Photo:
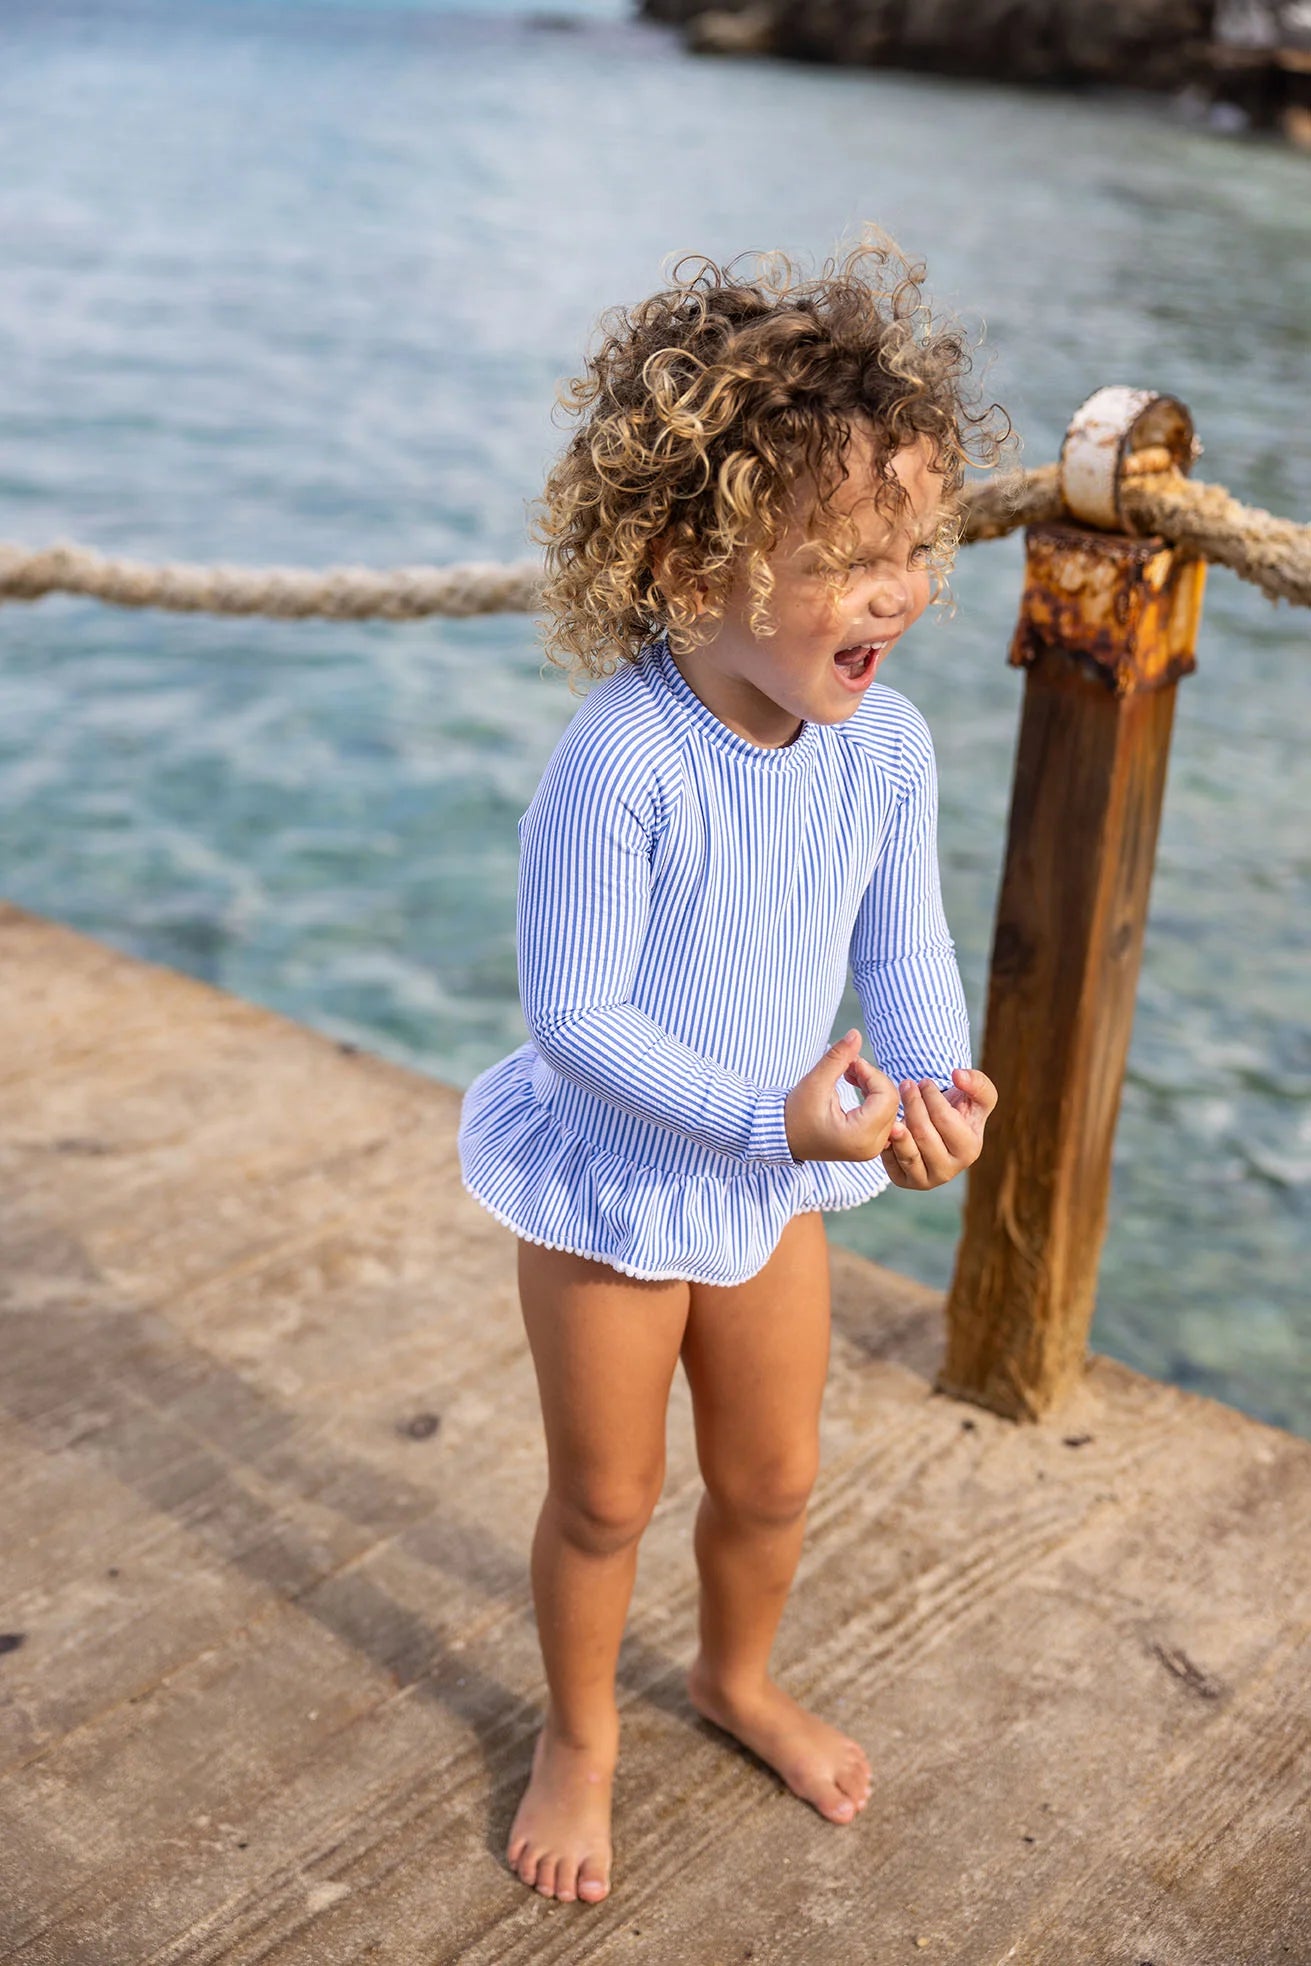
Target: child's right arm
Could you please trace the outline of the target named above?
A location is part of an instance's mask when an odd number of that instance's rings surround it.
[[[650,758],[607,746],[596,722],[557,748],[519,828],[518,933],[519,986],[525,1019],[538,1052],[565,1078],[641,1120],[660,1124],[714,1150],[754,1164],[793,1164],[783,1112],[789,1089],[755,1084],[681,1042],[630,1000],[649,915],[656,796]]]
[[[685,1044],[630,1000],[648,922],[658,797],[648,749],[609,743],[599,721],[579,717],[549,763],[519,830],[518,951],[520,994],[526,1021],[537,1050],[562,1076],[638,1119],[654,1123],[750,1164],[794,1165],[806,1160],[872,1161],[885,1147],[898,1105],[897,1087],[842,1039],[794,1087],[758,1085]],[[844,1109],[835,1087],[844,1076],[865,1095],[862,1106]]]

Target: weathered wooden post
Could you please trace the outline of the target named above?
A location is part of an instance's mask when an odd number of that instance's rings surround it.
[[[948,1344],[938,1386],[1015,1418],[1037,1418],[1061,1399],[1083,1369],[1108,1205],[1113,1137],[1129,1043],[1178,677],[1192,669],[1206,564],[1158,539],[1129,536],[1120,513],[1119,485],[1137,473],[1190,467],[1196,448],[1187,411],[1173,399],[1117,388],[1098,391],[1074,418],[1061,455],[1064,502],[1080,521],[1029,527],[1025,591],[1009,660],[1027,668],[1005,864],[994,936],[982,1064],[1000,1090],[984,1153],[970,1174],[963,1233],[948,1303]]]

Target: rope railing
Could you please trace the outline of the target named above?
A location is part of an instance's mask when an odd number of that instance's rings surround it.
[[[1191,480],[1174,468],[1156,471],[1140,468],[1139,459],[1155,462],[1150,451],[1128,461],[1118,487],[1121,510],[1136,533],[1158,537],[1228,568],[1272,599],[1283,599],[1300,606],[1311,606],[1311,527],[1236,501],[1222,486]],[[1025,472],[1009,473],[967,491],[963,542],[998,538],[1025,525],[1051,522],[1067,516],[1058,464]]]
[[[459,618],[485,614],[532,612],[539,601],[541,565],[531,560],[512,564],[472,563],[448,567],[404,566],[383,571],[346,565],[315,571],[283,567],[259,568],[178,563],[156,565],[110,557],[65,541],[36,551],[0,542],[0,601],[34,601],[56,591],[94,598],[122,607],[294,619],[316,617],[339,620],[383,619],[405,620],[437,615]]]
[[[75,594],[123,607],[288,619],[391,620],[533,612],[539,603],[543,570],[536,561],[460,564],[448,567],[406,566],[383,570],[346,565],[316,571],[296,568],[137,562],[61,541],[41,550],[0,542],[0,601],[34,601],[53,593]],[[1223,487],[1191,481],[1175,468],[1153,469],[1162,459],[1147,449],[1126,462],[1119,486],[1120,512],[1134,532],[1160,538],[1227,567],[1271,598],[1311,606],[1311,528],[1236,501]],[[998,538],[1027,525],[1069,517],[1057,464],[966,487],[962,543]]]

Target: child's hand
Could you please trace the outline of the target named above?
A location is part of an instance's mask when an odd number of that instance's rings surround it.
[[[877,1068],[859,1056],[861,1033],[854,1029],[827,1050],[819,1062],[788,1094],[783,1114],[789,1147],[795,1160],[866,1161],[876,1158],[888,1145],[899,1102],[898,1086]],[[844,1077],[864,1095],[864,1104],[848,1112],[840,1102],[836,1086]]]
[[[952,1073],[953,1084],[945,1094],[929,1079],[918,1085],[908,1080],[899,1088],[905,1119],[894,1123],[882,1160],[893,1183],[901,1188],[925,1190],[944,1184],[979,1157],[986,1120],[998,1101],[996,1086],[982,1071],[957,1068]]]

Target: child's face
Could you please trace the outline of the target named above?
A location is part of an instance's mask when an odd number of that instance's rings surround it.
[[[857,432],[852,441],[846,480],[832,501],[835,511],[854,520],[859,540],[844,586],[837,591],[823,578],[804,524],[795,520],[769,559],[776,583],[770,609],[776,633],[761,639],[751,630],[745,578],[736,582],[723,615],[708,638],[687,655],[675,656],[682,674],[722,722],[764,747],[786,744],[797,734],[800,720],[835,724],[852,714],[894,645],[923,613],[931,596],[927,554],[938,520],[941,480],[932,470],[933,451],[925,438],[896,452],[890,467],[908,494],[908,506],[891,520],[875,504],[876,479],[869,436]]]

